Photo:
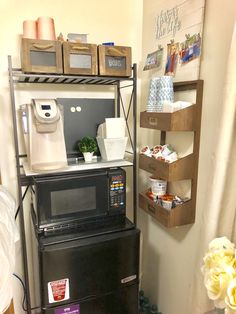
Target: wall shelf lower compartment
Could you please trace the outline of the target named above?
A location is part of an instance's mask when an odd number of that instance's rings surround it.
[[[158,205],[147,196],[145,192],[141,192],[143,193],[139,193],[139,204],[140,208],[146,212],[158,221],[159,223],[168,228],[189,224],[193,223],[195,219],[195,210],[193,210],[193,201],[191,200],[188,201],[175,207],[170,210],[168,210],[159,205]]]
[[[175,162],[169,163],[155,159],[154,157],[151,157],[141,154],[139,156],[139,168],[151,173],[155,176],[159,178],[164,180],[171,181],[183,180],[192,178],[194,169],[194,162],[195,158],[194,154],[191,154],[179,159]]]

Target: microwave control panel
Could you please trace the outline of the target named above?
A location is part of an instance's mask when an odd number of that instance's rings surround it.
[[[125,172],[122,170],[111,173],[110,174],[109,190],[110,200],[110,208],[112,208],[112,209],[125,207],[126,192],[125,183],[126,185]]]

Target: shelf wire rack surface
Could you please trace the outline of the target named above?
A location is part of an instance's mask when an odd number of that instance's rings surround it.
[[[50,74],[30,73],[26,73],[22,72],[22,70],[17,68],[13,68],[12,75],[14,79],[14,83],[39,83],[66,84],[80,84],[103,85],[115,85],[120,82],[125,80],[126,81],[131,81],[134,79],[131,77],[116,77],[94,76],[89,76],[67,75]]]

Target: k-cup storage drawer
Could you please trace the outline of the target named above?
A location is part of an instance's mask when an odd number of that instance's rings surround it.
[[[98,75],[97,54],[97,44],[78,43],[68,42],[63,42],[63,52],[64,70],[64,74],[91,75]]]
[[[117,46],[111,46],[101,45],[99,46],[98,46],[99,68],[99,74],[101,75],[112,76],[116,76],[127,77],[131,76],[131,63],[132,59],[131,52],[131,47]]]
[[[29,39],[23,38],[21,48],[21,63],[23,72],[42,73],[63,73],[62,52],[61,43],[60,41],[46,40],[41,40]]]

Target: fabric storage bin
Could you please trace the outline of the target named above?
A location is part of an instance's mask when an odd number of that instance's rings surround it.
[[[21,49],[21,64],[23,72],[42,73],[59,73],[59,74],[63,73],[62,50],[60,41],[48,40],[42,40],[22,38]]]
[[[89,75],[97,75],[98,70],[97,57],[97,44],[78,43],[68,42],[63,42],[63,51],[64,73],[66,74]]]
[[[99,45],[98,47],[99,69],[99,75],[128,77],[132,75],[131,61],[132,57],[131,56],[131,47],[119,46],[113,46]]]

